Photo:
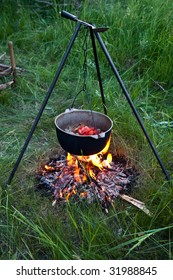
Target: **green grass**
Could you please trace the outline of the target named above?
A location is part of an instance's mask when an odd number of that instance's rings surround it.
[[[0,259],[164,259],[173,259],[173,194],[171,183],[167,182],[125,98],[115,77],[98,44],[98,54],[108,113],[114,122],[112,145],[114,152],[125,154],[139,171],[139,177],[132,190],[132,196],[144,202],[153,215],[150,217],[130,204],[118,199],[107,215],[103,213],[99,203],[88,205],[85,201],[79,204],[72,200],[66,205],[51,206],[51,198],[35,190],[37,183],[35,176],[40,165],[48,159],[50,154],[61,151],[57,140],[54,125],[54,117],[71,106],[75,95],[83,86],[83,44],[85,29],[81,29],[63,70],[10,186],[6,190],[5,185],[56,72],[76,26],[74,22],[61,18],[59,12],[63,9],[99,26],[110,26],[109,30],[101,35],[131,97],[156,148],[168,172],[172,177],[172,129],[171,124],[173,120],[172,101],[173,97],[172,68],[173,62],[172,9],[173,5],[171,0],[164,1],[158,0],[132,1],[47,1],[52,4],[35,1],[9,1],[0,2],[0,43],[0,54],[7,53],[5,63],[9,63],[8,41],[13,41],[16,62],[17,66],[27,70],[17,77],[15,86],[0,92],[0,220]],[[87,62],[88,66],[87,87],[93,109],[103,112],[92,51],[91,43],[89,41]],[[81,94],[76,98],[75,107],[90,108],[85,95]],[[10,78],[1,78],[0,83],[3,83]]]

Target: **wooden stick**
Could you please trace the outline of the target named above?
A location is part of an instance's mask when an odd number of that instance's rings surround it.
[[[0,56],[0,61],[3,60],[4,60],[6,53],[5,53],[1,55]]]
[[[4,64],[0,64],[0,72],[4,70],[9,69],[9,68],[12,69],[12,67],[8,65]],[[18,67],[16,67],[16,73],[17,71],[22,72],[29,72],[29,70],[26,70],[22,68]]]
[[[0,69],[4,70],[5,69],[9,68],[10,66],[9,65],[1,64],[0,65]]]
[[[0,84],[0,90],[6,89],[7,87],[12,85],[14,82],[15,81],[12,81],[8,82],[4,84]]]
[[[12,69],[13,75],[15,76],[16,69],[16,65],[14,55],[13,44],[10,40],[8,43],[8,45],[10,52],[10,57]]]
[[[7,67],[4,71],[0,71],[0,76],[6,76],[11,74],[12,70],[12,69],[10,66],[8,69]]]
[[[137,207],[146,213],[147,215],[152,216],[151,212],[147,209],[144,203],[131,197],[124,194],[119,194],[119,197],[123,199]]]

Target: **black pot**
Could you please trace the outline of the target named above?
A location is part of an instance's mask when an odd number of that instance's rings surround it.
[[[77,110],[73,109],[56,116],[55,121],[57,137],[62,148],[66,151],[72,154],[77,155],[82,155],[86,156],[98,153],[104,148],[110,136],[113,125],[112,120],[107,116],[101,113],[95,111],[85,110]],[[97,135],[85,136],[87,135],[77,135],[74,133],[68,131],[68,127],[77,127],[81,123],[88,126],[93,126],[93,121],[96,128],[101,130],[101,133]]]

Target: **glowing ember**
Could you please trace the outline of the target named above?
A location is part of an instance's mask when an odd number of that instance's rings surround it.
[[[54,167],[48,166],[50,165],[46,165],[44,166],[46,170],[54,170]]]
[[[116,198],[120,194],[127,192],[134,177],[134,169],[128,166],[124,158],[120,158],[113,156],[109,153],[107,155],[110,143],[110,139],[106,146],[99,154],[88,156],[76,156],[68,153],[67,156],[61,155],[52,159],[43,167],[38,176],[39,182],[39,188],[45,189],[53,195],[53,205],[60,201],[65,202],[69,201],[71,197],[74,197],[77,202],[85,199],[90,203],[94,202],[95,200],[100,201],[103,208],[106,211]]]

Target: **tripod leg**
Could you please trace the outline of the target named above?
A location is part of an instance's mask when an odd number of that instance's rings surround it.
[[[65,52],[59,67],[57,72],[50,86],[46,96],[38,113],[29,133],[27,138],[21,151],[17,160],[11,173],[7,182],[7,185],[10,185],[12,180],[19,165],[22,158],[29,143],[34,132],[42,114],[48,101],[51,94],[54,88],[60,74],[65,63],[69,53],[77,36],[78,33],[81,26],[81,23],[78,23],[78,24],[75,31],[67,48]]]
[[[96,38],[97,38],[104,53],[115,75],[120,85],[127,100],[138,122],[149,144],[160,166],[165,176],[168,181],[171,179],[160,158],[149,136],[146,130],[138,113],[129,95],[121,78],[107,50],[105,45],[102,40],[100,34],[97,32],[95,32]]]
[[[90,26],[90,33],[92,44],[94,56],[95,62],[96,67],[97,71],[98,80],[100,88],[101,95],[102,101],[104,112],[107,116],[107,110],[105,100],[103,89],[101,76],[99,64],[98,59],[96,47],[94,35],[93,29]]]

